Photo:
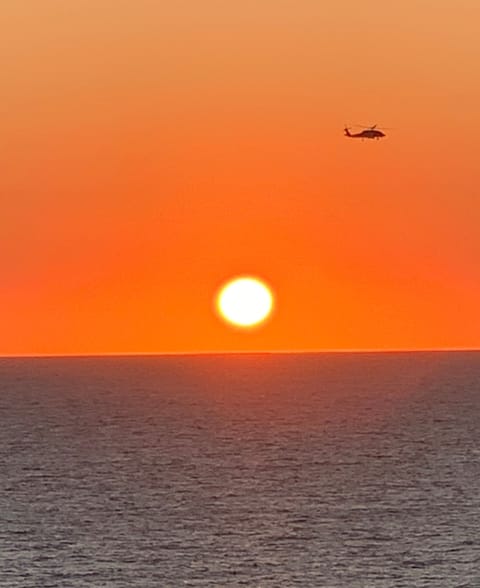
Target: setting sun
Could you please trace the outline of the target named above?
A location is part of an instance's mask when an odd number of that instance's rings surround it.
[[[216,302],[217,310],[222,318],[232,324],[241,327],[251,327],[259,324],[265,320],[271,313],[273,306],[273,296],[271,291],[267,285],[259,279],[252,277],[238,277],[226,283],[220,290],[217,296]]]

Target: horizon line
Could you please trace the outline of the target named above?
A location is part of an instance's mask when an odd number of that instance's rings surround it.
[[[27,359],[84,358],[140,357],[196,356],[215,355],[302,355],[325,354],[377,354],[400,353],[452,353],[471,352],[476,353],[480,352],[480,347],[447,347],[445,348],[402,348],[380,349],[373,348],[369,349],[330,349],[280,350],[225,350],[191,351],[153,352],[120,352],[80,353],[10,354],[0,354],[0,359]]]

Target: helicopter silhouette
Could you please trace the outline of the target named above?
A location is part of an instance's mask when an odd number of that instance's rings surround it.
[[[344,131],[345,136],[351,138],[370,139],[374,139],[379,140],[387,135],[377,128],[377,124],[369,127],[364,128],[361,132],[355,133],[351,133],[349,127],[345,126]],[[356,126],[361,126],[359,125],[353,125]]]

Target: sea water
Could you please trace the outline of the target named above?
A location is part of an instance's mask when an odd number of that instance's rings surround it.
[[[0,359],[0,586],[9,588],[152,587],[303,587],[345,588],[480,587],[480,352],[440,352],[434,353],[282,354],[76,358]]]

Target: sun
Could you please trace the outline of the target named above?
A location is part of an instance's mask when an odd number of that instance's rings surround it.
[[[216,302],[217,310],[222,318],[228,322],[236,326],[246,328],[252,327],[260,324],[266,320],[273,310],[274,299],[271,289],[261,280],[255,277],[247,276],[240,276],[229,281],[221,287],[217,295]]]

